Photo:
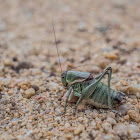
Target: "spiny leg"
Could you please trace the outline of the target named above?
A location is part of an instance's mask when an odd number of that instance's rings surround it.
[[[79,97],[79,98],[75,106],[74,113],[75,113],[77,107],[81,100],[82,99],[87,99],[94,91],[99,83],[106,74],[108,74],[108,69],[109,71],[111,67],[109,67],[99,76],[98,77],[95,81],[84,89]]]
[[[61,115],[65,114],[66,110],[66,108],[67,102],[72,90],[72,87],[70,87],[68,92],[66,96],[66,99],[65,103],[64,110],[61,114]]]
[[[75,115],[77,107],[81,100],[83,95],[81,94],[77,102],[76,103],[75,107],[74,108],[73,115]]]
[[[112,68],[111,67],[107,67],[105,71],[106,71],[106,74],[108,74],[108,104],[110,110],[112,108],[111,101],[110,87],[110,84],[112,72]],[[100,75],[96,77],[96,79],[100,78],[101,74]],[[109,72],[108,73],[108,71],[109,71]]]
[[[108,72],[108,104],[110,110],[112,108],[111,101],[110,87],[110,84],[112,72],[112,68],[110,67],[108,67],[108,70],[110,70],[110,72]]]
[[[82,91],[83,97],[85,99],[86,99],[91,95],[98,85],[99,83],[103,78],[107,73],[108,75],[108,69],[109,71],[111,67],[107,67],[109,68],[106,68],[104,72],[100,75],[96,78],[98,79],[94,79],[96,80],[92,82],[94,83],[92,83],[88,86]]]

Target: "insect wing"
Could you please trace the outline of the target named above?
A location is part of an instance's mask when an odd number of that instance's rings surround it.
[[[87,72],[71,71],[68,71],[67,74],[66,80],[68,84],[69,82],[69,85],[71,85],[75,83],[85,81],[91,74]]]

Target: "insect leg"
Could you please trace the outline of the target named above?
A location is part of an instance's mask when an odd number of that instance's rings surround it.
[[[110,109],[112,108],[111,101],[110,87],[110,84],[112,72],[112,68],[111,67],[107,67],[105,71],[106,71],[106,74],[108,74],[108,105]],[[98,76],[97,75],[96,79],[100,78],[100,77],[102,74]],[[109,71],[109,72],[108,73],[108,71]]]
[[[81,99],[84,99],[82,98],[86,99],[91,95],[96,88],[99,83],[106,74],[108,74],[108,71],[110,67],[109,67],[97,78],[99,79],[97,79],[91,84],[84,89],[79,97],[79,98],[75,106],[74,111],[74,115],[75,113],[75,112],[79,103],[80,103]]]
[[[101,72],[101,74],[95,77],[95,79],[99,79],[102,74]]]
[[[110,67],[108,67],[101,75],[97,77],[98,78],[94,80],[93,83],[88,86],[83,90],[81,94],[82,94],[84,99],[87,99],[93,92],[96,88],[99,83],[106,74],[108,74],[108,70],[110,70]]]
[[[112,72],[112,68],[110,66],[109,68],[110,72],[108,72],[108,103],[110,110],[112,108],[111,101],[110,86],[110,84]]]
[[[68,92],[66,96],[66,99],[64,109],[64,113],[63,111],[61,115],[64,114],[65,114],[66,110],[66,108],[67,102],[72,90],[72,87],[70,87]]]
[[[75,114],[77,107],[81,100],[83,95],[81,94],[77,102],[76,101],[76,105],[75,105],[73,114],[75,115]]]
[[[74,92],[74,96],[80,97],[81,95],[81,94],[75,91]]]
[[[97,79],[95,79],[95,81],[84,89],[79,97],[79,98],[75,106],[74,111],[74,115],[75,113],[75,112],[79,103],[80,103],[81,99],[87,99],[94,91],[99,83],[106,74],[108,74],[109,81],[108,79],[109,86],[108,88],[109,94],[110,95],[110,83],[111,75],[112,71],[111,67],[110,67],[106,68],[106,69],[100,76],[99,75]],[[109,69],[111,72],[109,74],[108,71]],[[110,97],[109,95],[108,99],[110,99]],[[110,100],[109,100],[107,101],[112,101]],[[110,103],[111,105],[111,102]]]

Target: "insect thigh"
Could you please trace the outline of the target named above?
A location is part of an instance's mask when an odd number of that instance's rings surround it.
[[[100,82],[91,96],[89,97],[92,101],[94,106],[104,108],[109,108],[108,101],[108,95],[109,97],[108,92],[108,86],[104,84],[101,82]],[[110,89],[111,98],[111,102],[113,105],[114,96],[115,98],[116,94],[114,90],[112,89]]]

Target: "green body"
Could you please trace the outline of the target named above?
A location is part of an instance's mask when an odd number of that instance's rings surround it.
[[[87,103],[91,104],[96,107],[103,108],[109,108],[108,101],[108,86],[101,82],[100,81],[96,88],[93,92],[87,99]],[[76,83],[73,85],[72,86],[74,91],[77,91],[75,92],[74,93],[75,97],[77,94],[76,94],[77,92],[80,93],[88,86],[95,81],[93,80],[88,80],[90,81],[79,82],[81,83]],[[112,89],[110,89],[111,101],[112,107],[116,106],[117,104],[118,106],[119,99],[117,102],[117,98],[119,93],[116,91]]]
[[[124,96],[125,95],[121,93],[110,88],[110,83],[112,71],[112,67],[108,67],[103,73],[98,76],[94,78],[93,77],[90,73],[86,72],[72,71],[63,71],[61,75],[61,80],[64,87],[69,89],[67,95],[64,110],[64,114],[66,110],[66,104],[69,97],[73,90],[74,96],[80,97],[79,98],[75,106],[74,114],[78,105],[82,99],[86,99],[88,101],[86,102],[95,106],[95,107],[104,108],[108,108],[110,109],[119,104],[120,104]],[[107,73],[108,77],[108,85],[103,84],[101,81],[102,79]]]

